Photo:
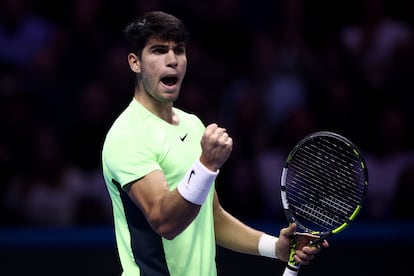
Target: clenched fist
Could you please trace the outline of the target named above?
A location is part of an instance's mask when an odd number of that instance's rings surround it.
[[[202,153],[200,157],[200,162],[205,166],[212,171],[217,171],[224,163],[228,158],[232,150],[233,145],[233,141],[224,128],[219,127],[217,124],[214,123],[207,126],[201,140]]]

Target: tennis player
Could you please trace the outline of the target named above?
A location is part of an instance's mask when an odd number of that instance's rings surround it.
[[[126,27],[124,33],[130,48],[128,59],[130,69],[137,75],[134,96],[129,105],[116,120],[106,136],[102,153],[104,178],[112,201],[117,247],[124,275],[171,275],[206,276],[217,275],[216,264],[216,244],[237,252],[268,257],[288,261],[290,238],[297,228],[294,224],[281,230],[278,238],[249,227],[224,210],[220,204],[214,185],[219,169],[231,154],[233,141],[224,128],[214,124],[205,127],[197,116],[186,113],[172,105],[178,96],[187,68],[187,56],[186,52],[187,32],[182,22],[170,14],[157,11],[147,13]],[[306,247],[296,252],[296,260],[302,264],[308,264],[320,250],[320,247]]]

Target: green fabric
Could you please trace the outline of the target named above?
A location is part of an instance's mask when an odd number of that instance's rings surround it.
[[[155,170],[162,170],[166,178],[170,190],[175,189],[193,163],[199,158],[201,151],[200,141],[205,128],[201,121],[195,116],[174,107],[174,111],[181,121],[178,125],[171,125],[151,113],[134,99],[127,108],[114,123],[106,137],[102,153],[104,178],[113,204],[113,208],[116,238],[119,254],[124,271],[124,275],[139,275],[139,268],[133,259],[130,234],[119,192],[112,180],[117,181],[122,187],[138,179]],[[216,275],[215,252],[216,248],[215,243],[213,215],[213,202],[214,186],[213,184],[208,197],[194,221],[182,233],[172,240],[162,239],[167,264],[171,275],[193,275],[205,276]]]

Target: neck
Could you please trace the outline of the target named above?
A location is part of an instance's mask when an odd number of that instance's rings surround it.
[[[157,101],[146,93],[137,93],[137,91],[136,90],[134,97],[135,99],[149,111],[155,115],[168,123],[175,125],[178,125],[179,121],[179,120],[176,114],[174,113],[173,108],[173,103],[171,102],[162,103]]]

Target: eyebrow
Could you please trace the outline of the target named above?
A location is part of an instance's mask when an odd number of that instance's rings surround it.
[[[155,44],[149,47],[149,49],[164,48],[169,48],[169,43],[164,43],[160,42],[160,43]],[[187,44],[183,43],[184,42],[176,44],[174,47],[171,48],[176,48],[185,47],[186,45]]]

